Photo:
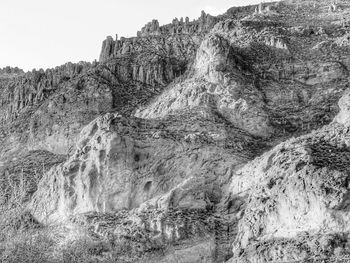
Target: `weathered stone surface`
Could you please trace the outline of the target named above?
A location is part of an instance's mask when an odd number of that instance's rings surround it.
[[[92,65],[89,63],[82,63],[78,64],[68,63],[65,65],[44,71],[43,70],[28,72],[18,76],[5,85],[1,85],[0,87],[2,91],[0,104],[1,106],[1,122],[3,123],[9,120],[13,120],[18,116],[20,111],[27,107],[37,104],[47,98],[50,93],[55,91],[62,82],[73,78],[87,69]]]
[[[130,79],[128,75],[121,79],[120,67],[114,64],[89,66],[83,70],[77,65],[69,64],[56,69],[44,72],[28,73],[12,80],[3,86],[3,103],[0,109],[2,113],[2,124],[0,128],[0,138],[2,146],[1,156],[8,159],[12,154],[16,155],[18,151],[24,152],[29,150],[47,150],[57,154],[67,154],[71,151],[82,128],[98,116],[114,109],[129,114],[138,105],[143,104],[149,98],[157,94],[159,90],[144,83]]]
[[[164,35],[187,34],[191,35],[208,33],[210,30],[220,19],[219,17],[215,17],[202,11],[200,18],[197,19],[190,22],[189,18],[187,16],[184,21],[182,17],[179,21],[178,17],[174,19],[171,24],[168,24],[163,26],[159,26],[159,22],[155,19],[147,24],[137,33],[138,37],[145,37],[155,35],[160,35],[160,34]]]
[[[18,68],[19,67],[8,67],[10,66],[4,68],[0,68],[0,78],[4,78],[11,77],[22,74],[24,74],[24,71],[23,70]]]
[[[127,251],[119,260],[138,262],[146,261],[149,262],[212,262],[217,257],[216,250],[215,237],[211,234],[215,227],[215,219],[210,212],[203,210],[172,210],[166,211],[158,209],[150,211],[140,211],[111,213],[107,214],[89,213],[73,217],[69,220],[86,228],[96,235],[109,238],[116,237],[120,243],[124,245]],[[190,238],[191,243],[187,243]]]
[[[347,90],[340,100],[339,103],[340,110],[339,114],[335,117],[334,121],[349,127],[350,123],[350,90]]]
[[[221,37],[214,35],[209,35],[202,43],[197,53],[193,68],[194,72],[192,78],[176,85],[164,93],[154,102],[143,109],[139,110],[135,115],[144,118],[159,118],[182,110],[194,108],[200,106],[218,110],[226,119],[236,126],[254,135],[267,136],[272,133],[267,115],[263,110],[264,105],[261,92],[254,86],[254,82],[246,77],[243,72],[247,69],[245,64],[240,61],[238,56],[227,40]]]
[[[125,65],[120,65],[120,72],[124,77],[145,83],[153,86],[167,84],[185,72],[189,63],[194,55],[204,33],[208,32],[216,23],[218,19],[202,11],[201,18],[190,23],[188,18],[184,19],[174,19],[172,24],[160,26],[158,21],[154,20],[146,25],[137,35],[137,37],[129,38],[121,37],[119,40],[117,35],[115,40],[110,36],[103,42],[100,57],[100,63],[127,56],[132,59]]]
[[[171,207],[204,209],[218,202],[222,193],[221,187],[229,178],[235,167],[257,151],[259,146],[258,141],[247,134],[236,129],[225,127],[221,122],[215,122],[215,116],[204,118],[202,122],[206,128],[202,130],[198,124],[189,122],[195,120],[200,121],[200,116],[191,118],[184,122],[179,119],[167,119],[161,122],[135,119],[128,120],[112,114],[108,114],[95,120],[83,130],[77,145],[77,149],[70,159],[65,163],[52,169],[39,187],[40,188],[33,200],[32,208],[38,218],[46,218],[46,211],[53,220],[58,219],[62,220],[70,215],[93,211],[104,212],[112,212],[124,209],[128,210],[142,206],[149,208],[167,209]],[[221,152],[220,147],[224,147],[226,153]],[[219,150],[221,157],[216,158]]]
[[[240,221],[237,239],[234,246],[234,255],[241,260],[247,259],[249,263],[259,259],[266,262],[273,261],[290,261],[297,260],[305,261],[315,256],[322,257],[334,254],[334,250],[338,248],[344,249],[343,253],[348,253],[348,247],[344,245],[343,234],[348,233],[348,212],[346,208],[348,203],[348,189],[350,154],[349,148],[350,142],[350,135],[348,127],[339,124],[335,123],[305,136],[290,140],[281,144],[250,163],[238,171],[231,184],[231,198],[236,197],[246,198],[247,205],[244,211],[244,215]],[[310,245],[318,238],[328,240],[324,247],[319,251]],[[346,111],[349,100],[348,93],[340,101],[341,112],[340,116]],[[301,242],[307,242],[308,246],[295,245]],[[262,246],[260,252],[254,249],[261,244]],[[338,116],[336,120],[345,121]]]
[[[196,51],[200,38],[195,36],[183,35],[176,36],[154,35],[155,36],[147,37],[121,38],[119,41],[118,36],[115,41],[109,36],[104,42],[100,58],[100,62],[107,62],[117,68],[118,76],[124,80],[132,80],[152,86],[165,86],[178,77],[185,73]]]
[[[312,2],[297,0],[228,9],[224,15],[215,17],[202,13],[199,20],[177,19],[163,27],[155,20],[148,24],[133,38],[108,38],[103,44],[99,64],[69,64],[52,70],[0,75],[1,87],[0,167],[9,170],[12,164],[23,168],[28,176],[34,172],[25,165],[17,165],[20,157],[26,163],[28,150],[37,159],[48,163],[51,168],[45,174],[27,208],[37,220],[45,224],[60,222],[89,233],[90,237],[110,244],[121,242],[124,251],[113,251],[111,244],[106,256],[111,259],[115,253],[127,262],[256,262],[324,260],[331,263],[340,255],[349,255],[348,199],[349,155],[349,92],[344,92],[349,86],[350,48],[348,36],[349,2],[338,1],[336,8],[329,13],[329,1]]]
[[[102,48],[99,60],[102,61],[104,61],[108,59],[113,53],[115,48],[115,44],[113,38],[110,36],[109,35],[106,39],[106,40],[103,41]]]
[[[112,221],[106,230],[104,222],[93,227],[93,232],[103,236],[113,235],[122,239],[129,236],[134,240],[132,246],[138,248],[141,254],[152,249],[170,249],[167,255],[158,257],[152,253],[146,255],[157,258],[153,262],[186,262],[190,258],[212,262],[215,258],[220,260],[230,253],[228,241],[232,239],[231,230],[226,229],[231,223],[219,213],[215,216],[215,207],[220,201],[225,192],[225,186],[238,166],[248,160],[266,147],[247,133],[226,125],[219,116],[211,114],[204,108],[196,113],[179,116],[171,116],[161,121],[155,121],[132,118],[127,119],[117,114],[108,114],[97,119],[83,129],[75,152],[65,163],[52,168],[41,181],[29,207],[30,211],[40,222],[53,223],[64,222],[81,214],[92,212],[124,214],[127,218],[120,223]],[[189,240],[194,241],[193,247],[197,252],[188,258],[185,251],[177,255],[170,251],[172,246],[179,247],[188,244]],[[146,239],[134,238],[141,231]],[[126,225],[122,223],[131,221],[136,223]],[[226,242],[217,242],[223,238]],[[219,250],[226,251],[218,254]],[[134,260],[138,257],[135,253]]]

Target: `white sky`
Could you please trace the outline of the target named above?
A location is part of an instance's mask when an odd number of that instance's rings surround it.
[[[173,18],[189,16],[191,20],[199,17],[201,9],[213,15],[224,13],[229,7],[245,5],[256,4],[261,0],[0,0],[0,68],[6,66],[17,66],[26,70],[53,67],[69,62],[92,61],[98,58],[102,42],[107,35],[131,37],[147,23],[153,19],[158,19],[161,25],[171,22]]]

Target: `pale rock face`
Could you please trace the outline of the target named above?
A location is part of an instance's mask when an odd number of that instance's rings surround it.
[[[174,252],[171,248],[159,257],[151,257],[148,262],[216,262],[215,258],[221,262],[230,248],[217,242],[218,239],[229,240],[235,228],[229,228],[230,221],[220,214],[214,215],[213,207],[221,201],[223,195],[227,195],[227,186],[232,176],[238,168],[256,153],[248,150],[261,148],[260,142],[244,132],[216,121],[210,114],[190,116],[172,117],[160,121],[144,120],[133,118],[127,119],[117,114],[107,114],[95,120],[82,130],[74,154],[64,163],[54,167],[44,175],[28,208],[37,220],[45,224],[65,223],[70,222],[76,224],[83,220],[82,225],[100,237],[131,238],[142,255],[154,249],[180,247]],[[224,249],[225,253],[217,254],[217,249]],[[137,262],[137,255],[133,254],[133,262]]]
[[[273,36],[271,37],[265,37],[265,44],[278,49],[283,49],[288,51],[288,47],[286,43],[281,39],[277,38]]]
[[[266,241],[283,239],[297,240],[301,234],[308,232],[310,236],[315,235],[350,231],[348,224],[349,212],[345,208],[349,202],[348,178],[350,159],[350,152],[346,145],[350,143],[350,134],[347,128],[338,124],[333,125],[306,136],[290,140],[278,146],[274,149],[248,164],[238,171],[231,184],[230,188],[233,196],[246,196],[247,205],[242,219],[239,224],[236,246],[233,251],[238,254],[246,250],[248,259],[253,260],[254,254],[251,250],[253,244]],[[341,134],[335,141],[334,134]],[[273,260],[281,260],[277,255]]]
[[[153,20],[145,25],[137,34],[138,37],[145,37],[161,35],[161,34],[165,35],[188,34],[192,35],[197,35],[202,34],[207,32],[218,22],[219,18],[210,15],[202,11],[201,16],[199,19],[191,21],[186,16],[185,21],[182,17],[180,20],[177,18],[173,19],[172,23],[167,25],[159,26],[158,20]]]
[[[71,79],[87,71],[92,67],[92,63],[82,62],[77,64],[67,63],[61,66],[51,69],[28,72],[10,80],[6,85],[1,85],[2,92],[0,98],[0,122],[4,123],[15,120],[25,109],[36,105],[42,102],[47,96],[51,92],[56,90],[64,80]]]
[[[11,162],[17,161],[16,167],[38,161],[34,168],[24,167],[28,175],[40,166],[43,159],[48,168],[27,208],[43,225],[62,223],[85,231],[101,240],[130,241],[136,250],[126,262],[224,262],[232,256],[230,263],[306,262],[315,256],[334,256],[336,249],[350,253],[349,237],[350,229],[349,171],[350,163],[350,92],[345,93],[339,103],[340,111],[331,124],[308,135],[303,134],[328,124],[337,113],[336,103],[348,86],[349,52],[349,39],[346,11],[328,12],[326,0],[311,4],[307,1],[282,1],[275,4],[260,4],[253,15],[255,6],[233,8],[221,16],[213,17],[203,12],[199,20],[176,19],[163,27],[155,20],[145,26],[136,37],[116,39],[109,37],[103,42],[99,63],[68,64],[55,69],[3,76],[0,69],[0,129],[0,172],[5,172]],[[36,150],[32,158],[21,158],[20,151]],[[340,8],[350,8],[344,0]]]
[[[208,81],[216,84],[224,82],[224,76],[222,72],[218,71],[219,68],[225,68],[228,62],[228,59],[231,48],[228,41],[224,38],[213,35],[206,38],[202,43],[197,53],[196,59],[194,67],[195,69],[195,73],[197,77],[204,77]]]
[[[175,123],[169,122],[159,123],[146,120],[133,119],[129,121],[114,114],[108,114],[95,120],[81,132],[75,153],[64,163],[52,169],[46,175],[32,201],[31,208],[35,216],[41,221],[47,220],[52,222],[65,220],[72,215],[89,212],[112,212],[137,208],[144,209],[167,209],[174,207],[185,209],[203,209],[220,200],[222,193],[222,186],[226,184],[236,166],[245,161],[246,157],[233,155],[232,152],[221,153],[219,158],[216,157],[221,144],[228,140],[230,130],[224,131],[217,124],[204,131],[196,132],[190,130],[179,133]],[[240,150],[244,149],[244,139],[249,143],[252,139],[243,133],[238,138]],[[197,144],[201,141],[213,141],[213,145]],[[167,128],[160,128],[166,124]]]
[[[102,50],[100,56],[100,61],[104,61],[110,57],[113,53],[115,44],[113,38],[110,36],[108,36],[103,42],[102,46]]]
[[[173,86],[158,97],[157,100],[149,105],[136,111],[135,116],[142,118],[154,119],[164,117],[182,110],[195,108],[199,106],[219,111],[226,119],[236,126],[252,134],[265,137],[269,136],[272,132],[269,122],[268,116],[263,109],[262,95],[254,86],[251,79],[243,81],[244,77],[237,69],[241,67],[234,59],[234,52],[228,41],[222,37],[214,35],[210,35],[204,40],[199,49],[194,64],[194,74],[193,78]]]
[[[339,114],[335,117],[334,121],[348,126],[350,125],[350,90],[347,90],[344,94],[342,98],[340,99],[339,104],[340,110]]]
[[[253,105],[244,98],[237,98],[236,93],[243,87],[238,83],[233,83],[227,86],[220,84],[212,84],[202,81],[191,82],[193,81],[187,81],[181,84],[177,84],[173,89],[169,90],[158,97],[156,101],[150,105],[136,111],[135,116],[142,118],[153,119],[162,118],[170,114],[174,114],[179,111],[187,109],[193,109],[197,107],[206,107],[209,109],[216,109],[229,121],[236,126],[254,135],[266,137],[273,133],[269,124],[268,115],[260,108],[264,105],[260,104]],[[247,90],[251,91],[253,96],[260,97],[251,85]]]
[[[109,36],[103,43],[100,59],[100,63],[109,63],[114,66],[119,78],[126,82],[130,82],[131,80],[153,86],[163,86],[169,83],[184,72],[187,68],[187,64],[191,60],[195,53],[198,43],[202,38],[198,36],[192,36],[182,35],[166,36],[158,34],[148,38],[139,37],[114,39]],[[114,63],[119,60],[122,63]],[[154,27],[157,27],[155,22]]]

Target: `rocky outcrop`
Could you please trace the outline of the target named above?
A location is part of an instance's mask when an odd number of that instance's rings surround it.
[[[37,150],[47,150],[59,154],[67,154],[73,149],[78,135],[83,127],[100,115],[115,109],[129,114],[138,105],[145,103],[148,99],[158,93],[165,84],[183,71],[186,64],[180,65],[168,58],[169,66],[162,66],[156,57],[152,65],[141,58],[154,55],[151,51],[146,50],[138,53],[138,59],[144,61],[145,66],[127,64],[132,62],[131,55],[108,64],[86,63],[74,64],[70,63],[54,69],[35,71],[24,74],[11,79],[0,86],[3,90],[1,97],[2,100],[0,110],[2,114],[1,118],[0,137],[3,149],[1,154],[7,158],[18,151]],[[168,68],[170,76],[163,75],[161,68]]]
[[[282,143],[269,152],[248,164],[238,172],[231,184],[231,196],[246,198],[247,205],[244,211],[244,215],[240,221],[237,238],[234,248],[235,259],[230,262],[239,262],[244,259],[254,263],[257,259],[263,262],[278,261],[306,261],[312,258],[321,258],[333,255],[335,250],[340,250],[345,254],[350,252],[344,242],[344,237],[349,231],[347,224],[348,212],[346,208],[348,201],[348,189],[350,150],[349,152],[350,136],[348,127],[338,124],[337,122],[348,124],[341,116],[347,112],[348,96],[347,93],[340,101],[341,112],[335,123],[305,136]],[[319,248],[315,243],[318,238],[322,244]],[[308,245],[301,246],[302,241]],[[246,192],[250,192],[249,198]]]
[[[350,125],[350,90],[347,90],[340,100],[339,103],[340,112],[338,114],[335,118],[334,121],[335,122],[348,126]]]
[[[257,15],[261,15],[265,13],[269,13],[270,11],[271,6],[269,5],[267,5],[262,2],[260,2],[258,6],[255,9],[255,10],[254,14]]]
[[[127,38],[121,37],[119,40],[117,34],[115,40],[110,36],[103,42],[100,57],[100,62],[104,62],[112,58],[117,58],[121,56],[126,55],[134,54],[139,55],[142,53],[147,53],[145,55],[150,55],[162,57],[179,57],[183,56],[187,54],[191,54],[192,50],[199,41],[198,37],[192,36],[183,35],[175,36],[177,35],[169,36],[162,34],[155,34],[150,36],[140,37]]]
[[[138,262],[144,261],[151,262],[212,262],[216,255],[216,248],[215,239],[211,234],[218,222],[212,214],[205,210],[176,210],[171,209],[167,211],[157,209],[152,211],[135,211],[131,214],[127,212],[120,212],[113,214],[106,214],[88,213],[83,215],[72,217],[70,221],[87,229],[96,235],[103,237],[116,238],[123,248],[127,253],[121,253],[119,260]],[[187,239],[191,239],[191,245],[186,244]],[[183,246],[189,247],[183,250]]]
[[[13,68],[8,66],[9,67],[7,67],[0,69],[0,87],[4,87],[4,86],[8,85],[9,82],[13,79],[19,76],[24,74],[24,72],[23,70],[18,68],[18,67]]]
[[[121,37],[119,40],[117,35],[115,41],[110,35],[103,41],[102,48],[100,55],[100,62],[106,62],[127,56],[133,59],[126,64],[124,62],[121,66],[120,72],[133,80],[142,82],[152,86],[168,84],[177,77],[181,75],[187,70],[187,66],[191,61],[201,40],[201,35],[209,31],[216,23],[218,19],[203,12],[201,16],[198,20],[190,22],[188,18],[184,19],[174,19],[171,25],[160,26],[158,21],[154,20],[146,25],[137,35],[137,37],[129,38]]]
[[[329,12],[337,12],[338,11],[338,7],[336,3],[332,3],[329,7]]]
[[[24,108],[32,106],[42,101],[51,93],[55,91],[62,82],[72,78],[85,71],[92,65],[89,63],[83,63],[77,64],[67,63],[67,64],[57,68],[44,71],[43,70],[28,72],[13,79],[5,85],[1,85],[0,87],[2,91],[0,103],[1,107],[1,122],[3,123],[8,120],[14,120]]]
[[[0,136],[2,147],[1,158],[11,158],[20,152],[35,150],[45,150],[50,151],[56,154],[67,154],[71,146],[75,144],[75,136],[79,133],[81,128],[87,124],[94,118],[113,107],[113,95],[111,89],[94,78],[87,75],[87,68],[77,65],[68,65],[52,70],[31,72],[12,80],[5,86],[2,95],[2,105],[0,109],[2,113],[1,128]],[[66,117],[64,120],[62,116]]]
[[[99,61],[105,61],[110,58],[110,57],[113,53],[114,52],[115,44],[112,36],[107,36],[107,38],[103,41]]]
[[[6,66],[8,67],[0,68],[0,75],[2,76],[8,74],[12,74],[16,75],[23,74],[24,72],[23,70],[17,67],[12,67]]]
[[[215,35],[209,35],[202,43],[197,53],[194,65],[194,72],[192,78],[176,85],[171,89],[164,93],[154,102],[143,109],[139,110],[135,115],[144,118],[158,118],[184,110],[194,108],[200,106],[215,109],[234,125],[254,135],[267,136],[272,133],[269,123],[268,117],[264,111],[264,105],[260,91],[254,86],[254,82],[244,75],[244,71],[249,72],[249,67],[244,62],[225,38]]]
[[[183,74],[184,74],[196,51],[200,39],[195,37],[185,36],[176,36],[166,37],[162,34],[161,36],[128,38],[124,38],[113,40],[110,36],[104,41],[100,57],[100,62],[107,62],[117,67],[119,77],[125,80],[131,80],[153,86],[164,86]]]
[[[213,16],[202,11],[200,18],[196,20],[190,21],[188,17],[184,18],[186,19],[180,18],[181,19],[176,18],[169,24],[163,26],[159,26],[159,21],[155,20],[145,25],[137,34],[138,37],[145,37],[157,35],[168,35],[183,34],[187,34],[191,35],[208,33],[212,27],[221,19]]]
[[[344,1],[338,4],[336,12],[328,12],[329,1],[282,1],[257,6],[231,8],[223,16],[215,17],[202,13],[200,20],[176,19],[170,24],[161,27],[156,19],[149,23],[133,38],[108,38],[104,41],[99,63],[68,65],[55,69],[14,75],[2,84],[0,173],[15,174],[22,167],[29,178],[37,164],[24,153],[49,164],[38,186],[33,186],[35,193],[28,193],[28,214],[42,224],[68,223],[72,231],[81,231],[104,246],[102,254],[112,261],[135,262],[245,262],[331,261],[340,255],[349,256],[348,198],[349,156],[349,92],[344,92],[349,86],[350,49],[348,43],[347,18],[350,5]],[[17,165],[19,157],[31,165]]]
[[[215,116],[203,118],[206,129],[202,130],[190,122],[201,116],[193,117],[181,124],[181,118],[169,119],[160,122],[137,119],[128,120],[118,115],[108,114],[95,120],[83,130],[75,152],[67,162],[52,169],[39,187],[40,189],[33,200],[32,208],[37,218],[43,219],[49,215],[52,220],[62,220],[72,215],[93,211],[102,212],[114,212],[124,209],[128,210],[142,206],[152,208],[167,209],[171,207],[205,209],[220,200],[221,190],[221,185],[227,181],[234,166],[245,160],[244,156],[250,156],[256,152],[247,149],[245,145],[256,146],[250,148],[258,150],[258,141],[241,131],[226,127],[221,122],[215,122]],[[216,159],[218,144],[228,148],[226,155]]]
[[[248,134],[233,127],[227,126],[217,115],[208,113],[205,108],[201,111],[183,116],[175,116],[159,121],[154,121],[123,117],[118,114],[108,114],[95,120],[82,131],[75,153],[64,163],[52,168],[41,181],[29,207],[30,211],[40,222],[53,223],[71,221],[76,224],[82,214],[96,212],[94,222],[82,223],[94,233],[102,237],[109,237],[113,236],[119,240],[131,240],[132,251],[136,251],[131,257],[135,260],[145,254],[154,258],[156,254],[149,252],[159,249],[168,251],[153,262],[187,262],[188,258],[181,254],[172,256],[171,247],[181,247],[192,239],[194,249],[198,251],[190,257],[197,261],[205,258],[209,263],[214,258],[221,260],[230,253],[228,240],[232,240],[231,223],[219,213],[215,212],[215,207],[220,201],[225,191],[225,186],[238,166],[257,154],[265,146]],[[104,215],[108,216],[109,222],[105,223]]]

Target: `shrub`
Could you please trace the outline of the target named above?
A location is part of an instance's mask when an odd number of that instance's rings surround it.
[[[20,231],[9,239],[5,240],[5,242],[1,243],[0,254],[0,261],[5,263],[28,263],[26,262],[37,263],[54,262],[51,256],[51,251],[54,246],[54,242],[47,233],[36,230],[35,232],[29,231]]]
[[[109,245],[103,242],[90,240],[90,239],[85,238],[83,239],[77,240],[67,245],[65,249],[62,250],[62,257],[61,259],[63,263],[82,263],[105,262],[106,259],[103,259],[105,251],[106,253],[109,249]]]

